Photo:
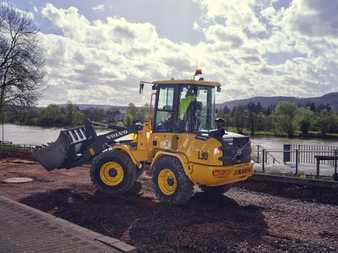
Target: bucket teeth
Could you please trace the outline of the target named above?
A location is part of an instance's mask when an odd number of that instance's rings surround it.
[[[85,127],[81,126],[81,127],[63,130],[60,133],[56,141],[41,145],[34,148],[32,152],[34,159],[38,161],[45,169],[50,170],[62,168],[70,167],[70,164],[74,163],[78,157],[76,154],[74,146],[76,145],[78,146],[87,141],[86,131]]]

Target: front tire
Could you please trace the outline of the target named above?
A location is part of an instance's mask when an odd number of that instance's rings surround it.
[[[185,204],[191,197],[193,193],[193,185],[189,179],[185,174],[184,170],[179,160],[173,157],[165,156],[156,161],[153,166],[152,179],[152,184],[153,190],[156,196],[159,200],[161,202],[170,204],[181,205]]]
[[[130,190],[133,186],[137,178],[137,168],[132,162],[128,155],[120,151],[115,150],[111,151],[106,151],[95,157],[92,163],[92,167],[90,173],[91,180],[96,188],[100,191],[114,195],[124,193]]]

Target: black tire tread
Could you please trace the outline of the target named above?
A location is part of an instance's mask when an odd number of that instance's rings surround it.
[[[92,164],[90,171],[90,177],[93,184],[97,190],[114,195],[128,192],[133,186],[136,181],[137,177],[137,168],[133,163],[130,158],[126,153],[116,150],[109,150],[111,151],[106,151],[100,154],[93,159]],[[126,178],[124,179],[123,186],[119,185],[121,187],[113,187],[105,185],[100,179],[98,174],[102,164],[109,161],[114,161],[120,163],[123,168],[125,172]]]
[[[182,205],[189,201],[193,194],[193,185],[189,178],[186,175],[180,161],[176,157],[165,156],[160,158],[155,162],[153,166],[152,185],[153,190],[156,196],[160,202],[165,203],[177,205]],[[157,183],[158,175],[163,168],[170,168],[175,174],[177,181],[178,185],[177,190],[173,195],[168,196],[163,194],[159,188]]]

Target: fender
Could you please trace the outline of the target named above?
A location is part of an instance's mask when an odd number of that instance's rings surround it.
[[[176,158],[180,161],[186,175],[191,181],[192,179],[191,177],[192,169],[189,165],[189,161],[186,156],[182,153],[174,153],[163,151],[158,151],[154,157],[152,162],[150,166],[152,168],[154,163],[160,158],[164,156],[171,156]]]
[[[122,144],[117,144],[111,147],[113,148],[111,149],[115,150],[119,150],[128,154],[128,155],[132,161],[137,167],[138,168],[140,168],[141,165],[139,161],[136,160],[136,159],[130,150],[130,147],[128,145]]]

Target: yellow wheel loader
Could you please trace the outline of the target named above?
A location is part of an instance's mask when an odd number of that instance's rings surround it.
[[[141,125],[136,125],[130,128],[110,126],[112,131],[102,135],[97,135],[92,124],[87,119],[81,127],[62,130],[59,137],[56,141],[47,145],[36,147],[33,151],[33,156],[38,161],[48,170],[63,168],[71,168],[90,162],[92,165],[90,173],[92,182],[98,190],[113,194],[120,194],[129,191],[144,170],[151,170],[153,190],[160,202],[175,204],[185,204],[193,194],[193,186],[197,185],[204,191],[215,194],[222,194],[234,183],[245,180],[253,174],[253,164],[250,159],[251,147],[249,137],[225,132],[224,127],[224,121],[215,119],[215,93],[220,90],[220,84],[216,82],[204,81],[201,77],[200,80],[175,80],[144,82],[139,83],[141,92],[145,84],[150,84],[153,90],[150,114],[149,119]],[[128,139],[120,137],[131,135],[133,137]]]

